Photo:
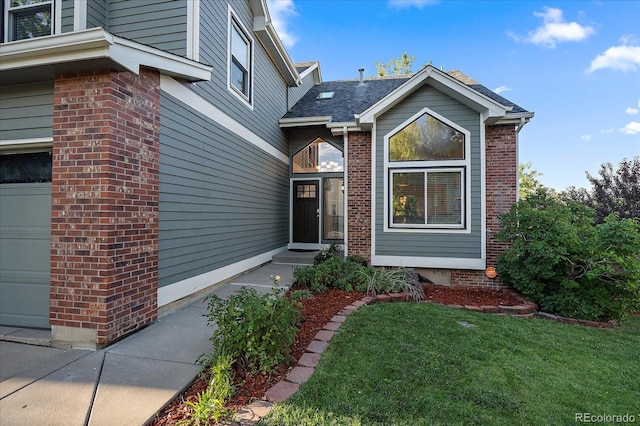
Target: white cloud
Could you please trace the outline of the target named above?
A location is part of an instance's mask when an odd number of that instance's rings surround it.
[[[640,134],[640,122],[637,122],[633,121],[629,123],[624,127],[620,129],[620,132],[630,135]]]
[[[557,8],[545,7],[543,12],[534,12],[535,17],[542,18],[543,24],[523,37],[510,32],[509,35],[517,41],[523,41],[552,48],[555,48],[557,43],[583,40],[595,33],[594,27],[584,26],[576,22],[565,22],[562,10]]]
[[[590,141],[592,139],[592,135],[588,134],[584,135],[581,135],[580,138],[581,140],[586,141]]]
[[[493,91],[498,94],[508,91],[512,90],[512,89],[508,87],[503,85],[504,86],[500,86],[494,89]]]
[[[603,129],[602,128],[601,133],[607,134],[616,132],[615,131],[615,128],[609,128],[605,129]]]
[[[626,109],[626,113],[630,115],[635,115],[640,113],[640,109],[635,108],[631,107],[627,107]]]
[[[587,72],[591,73],[598,70],[607,68],[619,71],[636,71],[640,65],[640,46],[630,46],[623,45],[610,47],[602,54],[598,55],[594,60],[592,60]]]
[[[289,49],[293,47],[297,41],[297,37],[288,30],[288,21],[292,18],[298,15],[295,4],[294,4],[293,0],[267,0],[268,8],[272,23],[277,33],[285,47]]]
[[[415,7],[421,9],[427,6],[438,4],[440,0],[389,0],[389,7],[400,9],[405,8]]]

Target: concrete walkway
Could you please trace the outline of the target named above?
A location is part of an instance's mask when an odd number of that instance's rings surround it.
[[[202,368],[194,363],[200,355],[211,352],[210,338],[214,328],[206,325],[206,303],[203,296],[188,305],[165,315],[144,329],[107,348],[100,350],[61,349],[17,343],[29,332],[2,327],[1,333],[10,336],[4,341],[0,341],[0,425],[63,425],[67,426],[102,425],[143,425],[188,386]],[[270,292],[273,285],[271,275],[281,276],[280,286],[289,286],[292,282],[295,265],[270,263],[215,289],[213,293],[225,298],[247,285],[262,293]],[[39,334],[34,338],[43,340]]]

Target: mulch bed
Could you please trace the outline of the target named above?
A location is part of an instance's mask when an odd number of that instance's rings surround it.
[[[301,300],[303,318],[292,349],[292,355],[296,360],[300,358],[309,344],[317,333],[334,316],[346,306],[363,298],[363,294],[359,292],[348,292],[336,289],[330,289],[320,294],[314,294],[313,298]],[[426,300],[447,304],[484,306],[489,305],[505,305],[512,306],[521,303],[514,295],[500,290],[457,288],[427,285],[425,289]],[[268,389],[282,379],[289,372],[292,367],[282,364],[271,375],[255,375],[247,378],[242,371],[235,371],[236,394],[227,405],[231,410],[237,410],[255,400],[262,398]],[[196,401],[198,392],[206,390],[209,378],[205,375],[195,379],[191,386],[162,411],[152,425],[157,426],[174,425],[181,420],[187,419],[191,409],[182,401]]]

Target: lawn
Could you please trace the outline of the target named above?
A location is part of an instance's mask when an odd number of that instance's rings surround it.
[[[594,415],[632,415],[640,423],[640,317],[634,317],[618,329],[606,330],[556,323],[539,319],[527,319],[490,315],[422,303],[391,303],[363,307],[349,317],[334,337],[311,379],[301,387],[300,391],[262,420],[261,425],[489,425],[576,425],[576,413],[590,413]]]

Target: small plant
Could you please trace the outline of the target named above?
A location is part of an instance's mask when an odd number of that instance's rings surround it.
[[[347,255],[347,260],[351,262],[356,263],[366,268],[366,267],[370,266],[368,264],[368,260],[362,256],[358,255],[349,255],[348,257]]]
[[[239,364],[251,374],[257,372],[266,373],[282,362],[290,361],[291,346],[294,342],[300,315],[299,302],[283,296],[279,288],[274,288],[269,294],[259,295],[253,288],[244,288],[224,301],[216,295],[208,297],[208,319],[210,324],[216,323],[217,328],[211,337],[216,353],[228,355],[236,359]]]
[[[197,400],[194,402],[186,400],[185,404],[190,407],[192,411],[188,419],[176,423],[179,425],[191,425],[195,426],[204,425],[208,425],[211,420],[216,423],[227,418],[232,412],[225,407],[225,403],[232,397],[234,393],[232,365],[234,360],[229,356],[218,356],[211,360],[210,370],[211,376],[209,383],[206,390],[197,394]]]
[[[331,244],[329,248],[320,252],[314,256],[314,265],[318,265],[330,259],[340,258],[341,260],[344,256],[344,253],[341,247],[335,243]]]
[[[423,300],[425,297],[424,290],[421,283],[419,282],[418,275],[406,268],[396,268],[390,269],[380,268],[376,268],[373,273],[369,278],[367,290],[367,294],[373,296],[379,293],[403,293],[407,294],[409,298],[416,301]]]
[[[296,290],[292,291],[289,295],[290,298],[294,300],[308,299],[313,297],[313,296],[312,292],[306,289],[301,289],[303,290]]]

